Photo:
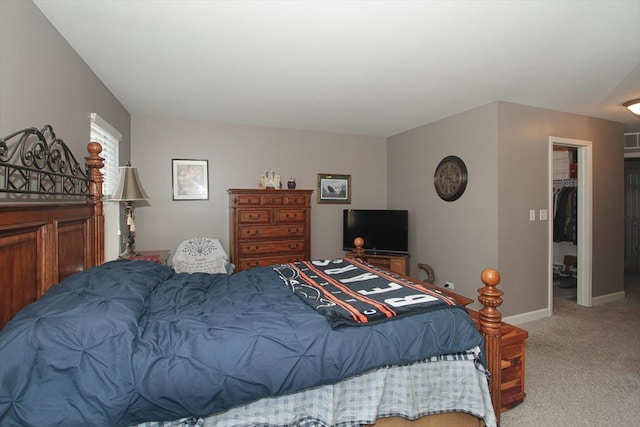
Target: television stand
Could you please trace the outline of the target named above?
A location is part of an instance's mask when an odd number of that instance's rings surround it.
[[[408,255],[374,253],[365,253],[358,258],[365,262],[391,271],[398,274],[409,275],[409,262],[410,256]],[[356,258],[352,252],[345,255],[348,258]]]

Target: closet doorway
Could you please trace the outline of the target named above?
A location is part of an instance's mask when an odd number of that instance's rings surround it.
[[[569,257],[566,268],[576,277],[577,293],[577,304],[588,307],[592,306],[592,288],[591,273],[592,249],[591,245],[592,211],[592,147],[590,141],[572,139],[557,137],[549,137],[549,231],[548,235],[549,247],[548,278],[548,297],[549,315],[553,315],[554,277],[554,269],[563,268],[565,275],[565,254],[555,254],[554,249],[558,250],[558,242],[553,242],[558,234],[558,225],[563,226],[565,224],[556,224],[554,200],[559,186],[575,186],[576,203],[575,208],[575,237],[567,240],[575,240],[575,261]],[[575,153],[574,161],[577,156],[577,169],[574,175],[566,177],[567,181],[556,180],[557,174],[554,174],[554,161],[558,156],[553,153],[559,151],[564,151],[568,153]],[[564,267],[558,267],[560,263]]]
[[[640,274],[640,172],[640,158],[635,157],[631,158],[625,154],[624,168],[625,174],[625,252],[624,270]]]

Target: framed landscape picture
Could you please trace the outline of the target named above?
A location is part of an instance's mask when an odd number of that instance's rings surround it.
[[[351,175],[337,174],[318,174],[318,204],[351,204]]]
[[[172,174],[173,200],[205,200],[209,199],[208,186],[208,160],[177,159],[172,159]]]

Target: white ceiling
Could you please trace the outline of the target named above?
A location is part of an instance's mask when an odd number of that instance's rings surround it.
[[[131,114],[162,116],[387,137],[497,100],[505,101],[624,122],[627,130],[640,126],[640,121],[620,105],[631,98],[640,98],[640,1],[304,1],[34,0],[39,8]]]

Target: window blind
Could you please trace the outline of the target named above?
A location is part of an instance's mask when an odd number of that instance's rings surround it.
[[[119,143],[122,135],[113,129],[106,129],[111,127],[95,113],[93,113],[91,123],[91,141],[101,143],[103,150],[101,155],[104,159],[104,166],[101,170],[104,179],[103,186],[103,193],[106,195],[111,195],[115,189],[119,176]]]

